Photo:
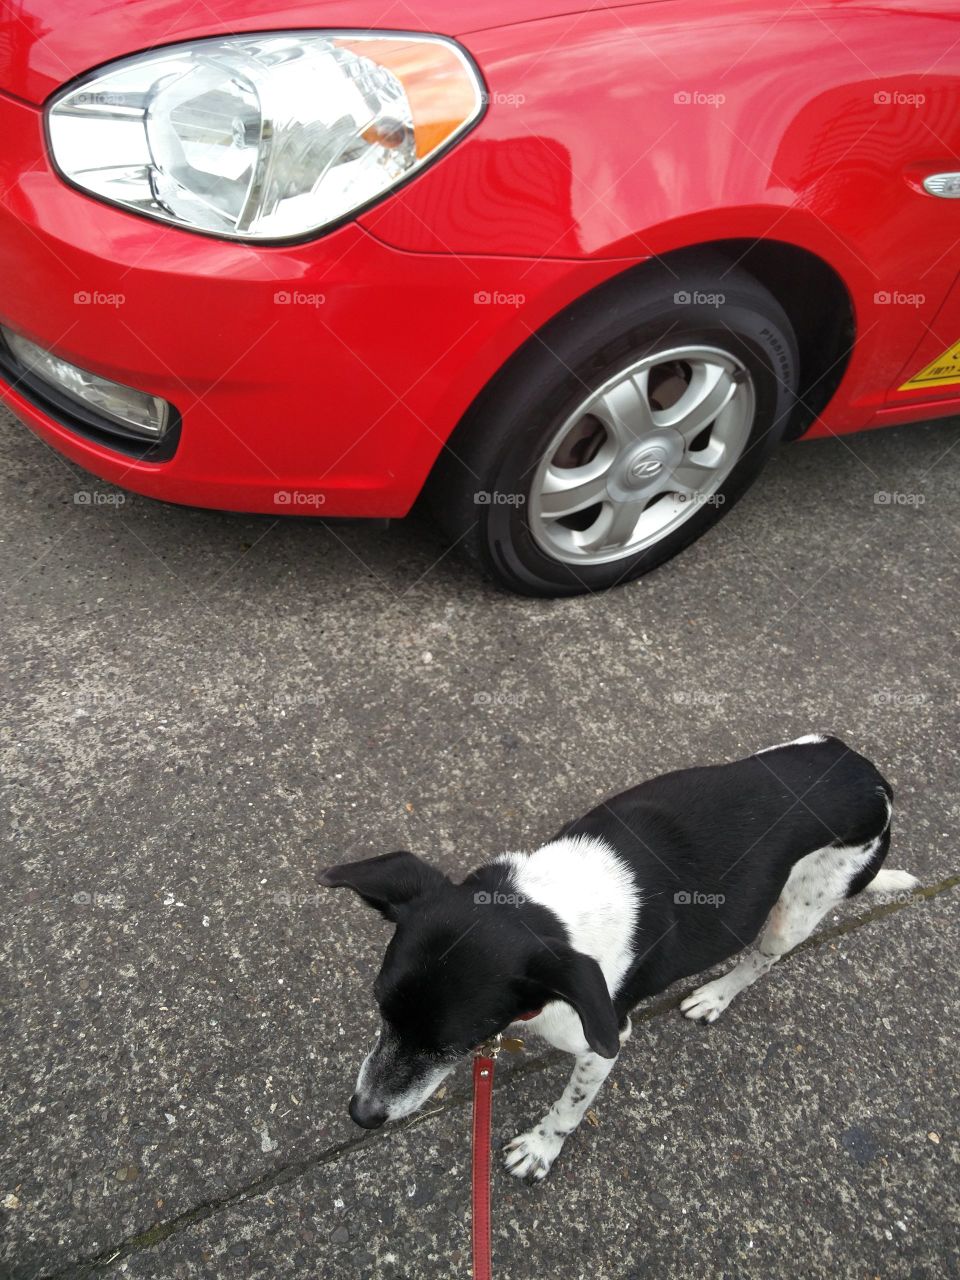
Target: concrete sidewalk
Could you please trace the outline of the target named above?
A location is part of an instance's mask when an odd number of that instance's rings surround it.
[[[316,868],[337,859],[411,847],[459,876],[495,850],[530,846],[604,795],[665,769],[734,756],[815,729],[833,730],[876,759],[898,794],[892,865],[918,873],[927,894],[883,907],[859,898],[708,1029],[685,1023],[668,997],[645,1011],[607,1089],[545,1183],[531,1187],[494,1172],[495,1263],[503,1279],[959,1276],[956,1122],[958,818],[956,623],[960,601],[960,422],[932,424],[783,449],[756,490],[705,540],[641,583],[596,599],[540,603],[504,596],[471,575],[418,518],[383,529],[246,518],[126,501],[76,503],[77,492],[111,494],[5,418],[0,421],[4,521],[0,557],[9,615],[4,670],[9,713],[1,750],[10,818],[0,878],[7,923],[0,939],[6,990],[0,1015],[0,1277],[314,1277],[441,1278],[469,1273],[467,1072],[424,1115],[405,1125],[361,1135],[345,1107],[376,1020],[369,990],[389,929],[349,895],[319,891]],[[528,1126],[561,1090],[568,1064],[535,1048],[499,1073],[494,1124],[499,1142]],[[877,492],[923,495],[923,502],[875,502]]]

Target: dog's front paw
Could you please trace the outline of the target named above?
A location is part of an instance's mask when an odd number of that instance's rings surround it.
[[[545,1178],[562,1147],[564,1139],[550,1134],[542,1125],[535,1129],[519,1135],[505,1146],[503,1156],[504,1164],[507,1170],[516,1177],[537,1180]]]
[[[680,1003],[680,1010],[688,1019],[713,1023],[728,1006],[732,998],[729,988],[724,979],[720,978],[696,989]]]

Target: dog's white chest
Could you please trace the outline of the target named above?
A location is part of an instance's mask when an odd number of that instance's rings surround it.
[[[522,1023],[523,1035],[530,1031],[558,1050],[580,1057],[591,1050],[585,1038],[579,1016],[569,1005],[561,1001],[555,1001],[545,1007],[539,1015]]]
[[[595,958],[603,972],[611,996],[615,996],[630,966],[633,953],[632,944],[640,901],[631,873],[615,852],[602,841],[579,837],[556,840],[529,855],[505,854],[498,861],[510,862],[518,894],[549,909],[561,920],[575,949]],[[573,1053],[584,1052],[585,1042],[579,1017],[569,1005],[555,1001],[526,1026],[559,1049]]]

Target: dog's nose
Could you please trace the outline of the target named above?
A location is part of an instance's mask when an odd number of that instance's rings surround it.
[[[351,1097],[349,1105],[349,1113],[354,1122],[364,1128],[371,1129],[381,1126],[387,1118],[386,1111],[375,1103],[365,1102],[355,1094]]]

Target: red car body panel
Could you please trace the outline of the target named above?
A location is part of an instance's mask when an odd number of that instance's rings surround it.
[[[513,352],[558,311],[600,282],[655,254],[723,239],[774,240],[802,247],[832,266],[850,294],[858,338],[842,381],[809,437],[960,410],[960,384],[901,391],[904,381],[960,339],[960,287],[956,286],[960,201],[932,198],[919,187],[924,174],[960,166],[960,20],[951,0],[873,5],[835,0],[788,9],[758,0],[715,0],[696,9],[657,1],[570,13],[562,1],[525,0],[522,23],[504,0],[477,9],[457,0],[429,0],[403,19],[413,28],[457,36],[477,62],[489,90],[489,107],[479,124],[436,163],[349,225],[296,246],[244,246],[160,224],[85,196],[59,179],[46,152],[41,104],[75,74],[147,47],[226,31],[364,26],[379,21],[382,5],[324,0],[278,8],[234,0],[228,18],[168,0],[136,0],[91,12],[80,3],[26,0],[0,47],[0,321],[86,369],[172,401],[183,417],[181,442],[169,462],[144,464],[75,434],[0,381],[0,396],[51,445],[111,482],[160,498],[197,505],[277,512],[277,492],[310,491],[318,498],[303,514],[400,516],[410,508],[444,443],[473,399]],[[83,294],[122,297],[115,305],[77,302]]]
[[[536,48],[518,52],[515,29],[477,32],[464,40],[486,75],[491,101],[508,104],[484,122],[483,132],[389,201],[363,214],[361,223],[389,242],[418,252],[496,252],[640,258],[719,238],[770,238],[807,248],[834,268],[853,298],[859,338],[845,380],[817,433],[859,429],[888,401],[919,399],[896,392],[902,368],[922,341],[957,275],[960,203],[926,196],[914,174],[950,170],[960,166],[960,75],[939,72],[947,46],[960,40],[960,19],[954,6],[883,5],[881,21],[873,8],[835,3],[809,9],[721,0],[709,5],[709,36],[690,53],[706,12],[680,13],[672,2],[581,15],[572,34],[568,17],[538,23]],[[940,317],[945,349],[960,338],[960,297]],[[464,219],[462,190],[470,190],[486,217],[471,224]],[[626,150],[618,135],[623,124],[643,123],[635,149]]]

